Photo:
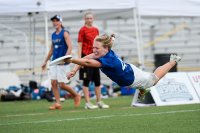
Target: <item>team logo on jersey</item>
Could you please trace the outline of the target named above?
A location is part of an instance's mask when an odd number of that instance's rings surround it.
[[[122,59],[118,57],[119,61],[120,61],[122,66],[122,70],[124,71],[127,65],[121,60]]]
[[[60,43],[61,41],[61,39],[56,39],[51,41],[54,43]]]

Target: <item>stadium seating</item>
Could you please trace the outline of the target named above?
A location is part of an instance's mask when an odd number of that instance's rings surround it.
[[[40,67],[43,61],[46,54],[46,48],[44,44],[45,37],[44,20],[42,15],[38,15],[33,24],[33,18],[26,16],[18,17],[20,16],[3,17],[0,21],[0,30],[4,32],[0,32],[0,71],[9,71],[17,73],[21,79],[22,83],[28,83],[28,81],[34,79],[40,82],[41,78],[41,72]],[[148,71],[154,70],[154,54],[164,53],[162,54],[175,53],[182,55],[183,59],[178,66],[178,71],[190,71],[199,70],[200,66],[200,42],[200,31],[199,33],[200,25],[200,18],[190,17],[142,17],[142,22],[141,26],[142,30],[143,44],[145,46],[157,39],[163,37],[160,39],[151,46],[144,48],[144,57],[146,69]],[[105,20],[99,19],[95,20],[95,25],[99,27],[101,33],[108,31],[112,31],[117,34],[116,42],[113,48],[119,55],[124,57],[125,61],[130,62],[137,65],[138,61],[137,50],[137,46],[134,41],[136,38],[135,32],[134,21],[132,18],[128,19],[115,18],[117,19],[109,19]],[[63,14],[64,26],[69,29],[73,44],[73,50],[74,56],[77,52],[77,36],[79,28],[83,25],[82,17],[78,17],[71,20]],[[186,26],[173,33],[167,36],[164,36],[166,33],[171,31],[185,22]],[[50,43],[51,34],[54,30],[49,20],[49,41]],[[102,76],[103,83],[110,83],[111,81],[103,75]],[[23,34],[25,34],[28,40],[26,43],[26,39]],[[44,79],[47,75],[47,73],[44,73]],[[15,30],[19,31],[21,32],[15,32]],[[2,23],[5,26],[1,26]]]

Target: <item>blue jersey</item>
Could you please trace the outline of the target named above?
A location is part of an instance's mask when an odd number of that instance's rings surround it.
[[[68,32],[68,31],[64,30],[63,28],[58,35],[55,31],[52,35],[53,54],[52,59],[53,60],[54,60],[60,57],[65,56],[68,49],[68,47],[65,41],[64,34],[65,31]]]
[[[131,85],[134,81],[134,73],[130,65],[126,63],[124,63],[111,49],[106,55],[102,57],[97,59],[102,65],[100,69],[100,70],[112,80],[115,82],[120,86],[127,86]]]

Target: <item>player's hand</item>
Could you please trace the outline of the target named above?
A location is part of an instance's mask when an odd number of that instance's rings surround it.
[[[67,78],[70,79],[71,78],[75,76],[73,75],[77,74],[73,71],[72,71],[67,74]]]
[[[48,63],[44,62],[41,67],[42,67],[42,70],[45,70],[47,64]]]
[[[70,64],[71,63],[71,59],[64,59],[64,62]]]

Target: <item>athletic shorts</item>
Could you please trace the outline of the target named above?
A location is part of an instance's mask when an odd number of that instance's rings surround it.
[[[84,67],[80,69],[79,72],[79,79],[82,80],[83,80],[83,84],[84,86],[88,86],[90,81],[93,81],[95,84],[95,86],[100,86],[100,72],[99,68],[88,67]]]
[[[67,75],[70,71],[70,66],[68,65],[53,65],[55,66],[50,66],[49,71],[49,75],[51,80],[56,80],[60,83],[61,82],[66,83],[70,82],[69,81],[67,77]]]
[[[134,75],[135,79],[132,85],[131,86],[131,87],[140,88],[146,89],[153,86],[159,79],[158,78],[154,73],[145,72],[141,70],[135,66],[131,64],[130,64],[134,72]]]

